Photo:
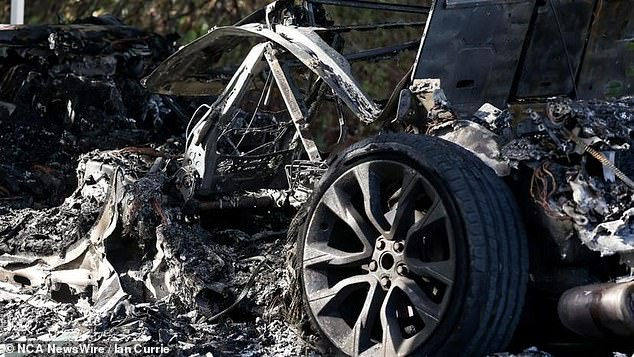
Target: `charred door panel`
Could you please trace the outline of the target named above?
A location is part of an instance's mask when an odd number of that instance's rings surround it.
[[[482,103],[483,98],[497,106],[503,106],[507,102],[520,58],[535,5],[535,0],[511,1],[464,1],[449,0],[436,2],[428,21],[428,26],[423,37],[418,63],[413,79],[440,78],[442,87],[456,109],[463,112],[474,112]]]
[[[579,77],[578,90],[578,96],[583,99],[595,98],[616,97],[628,95],[634,95],[634,10],[632,0],[603,0],[597,5],[595,18],[592,25],[589,41]]]
[[[595,0],[550,0],[538,6],[534,29],[530,36],[523,67],[520,69],[517,96],[521,98],[570,94],[574,94],[574,79],[578,72],[592,16]]]

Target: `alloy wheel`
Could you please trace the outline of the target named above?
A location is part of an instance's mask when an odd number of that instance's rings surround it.
[[[450,303],[456,275],[456,238],[459,230],[454,229],[458,216],[437,183],[432,183],[424,174],[407,164],[391,160],[373,160],[360,163],[347,170],[330,185],[319,198],[309,222],[303,249],[303,283],[307,302],[319,327],[335,346],[349,355],[407,355],[417,350],[436,330]]]

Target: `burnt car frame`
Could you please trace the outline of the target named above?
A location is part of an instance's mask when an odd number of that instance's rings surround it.
[[[631,202],[603,197],[597,192],[622,192],[631,195],[634,183],[616,164],[615,153],[627,152],[631,140],[630,117],[613,123],[593,122],[574,101],[633,95],[634,26],[627,1],[573,0],[436,0],[427,6],[367,1],[309,0],[274,2],[234,25],[213,29],[163,62],[144,82],[148,88],[160,94],[209,97],[209,104],[201,106],[189,122],[185,156],[175,180],[184,198],[202,208],[245,207],[275,204],[272,191],[311,194],[297,218],[297,267],[306,311],[314,325],[337,350],[349,355],[484,355],[507,347],[520,320],[527,288],[559,298],[558,313],[561,323],[581,335],[606,339],[634,335],[633,284],[630,279],[634,242],[628,233]],[[310,126],[322,101],[330,101],[342,128],[345,112],[363,124],[381,124],[381,134],[329,155],[318,147]],[[350,61],[386,58],[406,50],[418,50],[411,69],[381,105],[368,96],[352,74]],[[344,55],[340,32],[415,27],[423,33],[421,40]],[[328,5],[418,14],[426,20],[351,26],[333,26],[324,13]],[[247,52],[238,68],[214,67],[220,58],[246,42]],[[254,189],[264,193],[268,200],[252,198]],[[631,109],[631,100],[618,103]]]

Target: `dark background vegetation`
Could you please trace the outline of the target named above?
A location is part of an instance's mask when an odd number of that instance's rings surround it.
[[[30,24],[50,24],[71,22],[80,18],[110,14],[120,18],[127,24],[132,26],[150,30],[160,33],[178,33],[186,43],[204,33],[214,26],[232,24],[270,1],[264,0],[149,0],[26,0],[25,23]],[[10,0],[5,0],[0,12],[0,22],[8,23],[10,14]]]
[[[83,17],[111,14],[123,20],[126,24],[160,33],[177,33],[182,36],[182,41],[186,43],[203,34],[215,26],[227,25],[237,22],[238,20],[270,2],[269,0],[118,0],[26,0],[25,24],[48,24],[67,23]],[[361,22],[385,21],[395,18],[382,12],[365,11],[356,9],[346,9],[337,11],[335,16],[340,16],[356,23]],[[0,23],[8,23],[10,15],[10,0],[5,0],[0,9]],[[427,4],[430,0],[378,0],[384,2],[418,4]]]
[[[25,24],[52,24],[69,23],[81,18],[111,14],[121,19],[128,25],[164,34],[176,33],[180,36],[179,43],[185,44],[202,35],[215,26],[230,25],[271,1],[266,0],[42,0],[26,0]],[[410,67],[414,59],[414,54],[408,53],[395,62],[380,63],[375,66],[352,66],[372,97],[384,97],[388,88],[392,88]],[[404,42],[417,38],[422,31],[421,27],[416,29],[381,31],[348,35],[346,52],[351,52]],[[326,7],[328,12],[337,25],[385,22],[398,20],[409,21],[424,21],[420,16],[345,8]],[[8,23],[10,15],[10,0],[5,0],[0,7],[0,23]],[[381,0],[384,2],[418,4],[428,4],[430,0]]]

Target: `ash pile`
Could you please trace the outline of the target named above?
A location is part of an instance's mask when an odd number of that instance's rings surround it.
[[[234,355],[238,353],[260,355],[299,355],[314,351],[315,336],[305,336],[290,322],[301,318],[296,296],[286,233],[293,211],[276,212],[249,210],[219,212],[202,217],[189,212],[180,199],[173,181],[183,149],[184,118],[189,119],[188,108],[194,101],[151,95],[138,81],[174,50],[173,39],[127,27],[110,18],[94,18],[72,25],[21,27],[4,26],[0,31],[0,180],[0,309],[4,317],[0,334],[4,341],[80,341],[169,347],[172,355]]]

